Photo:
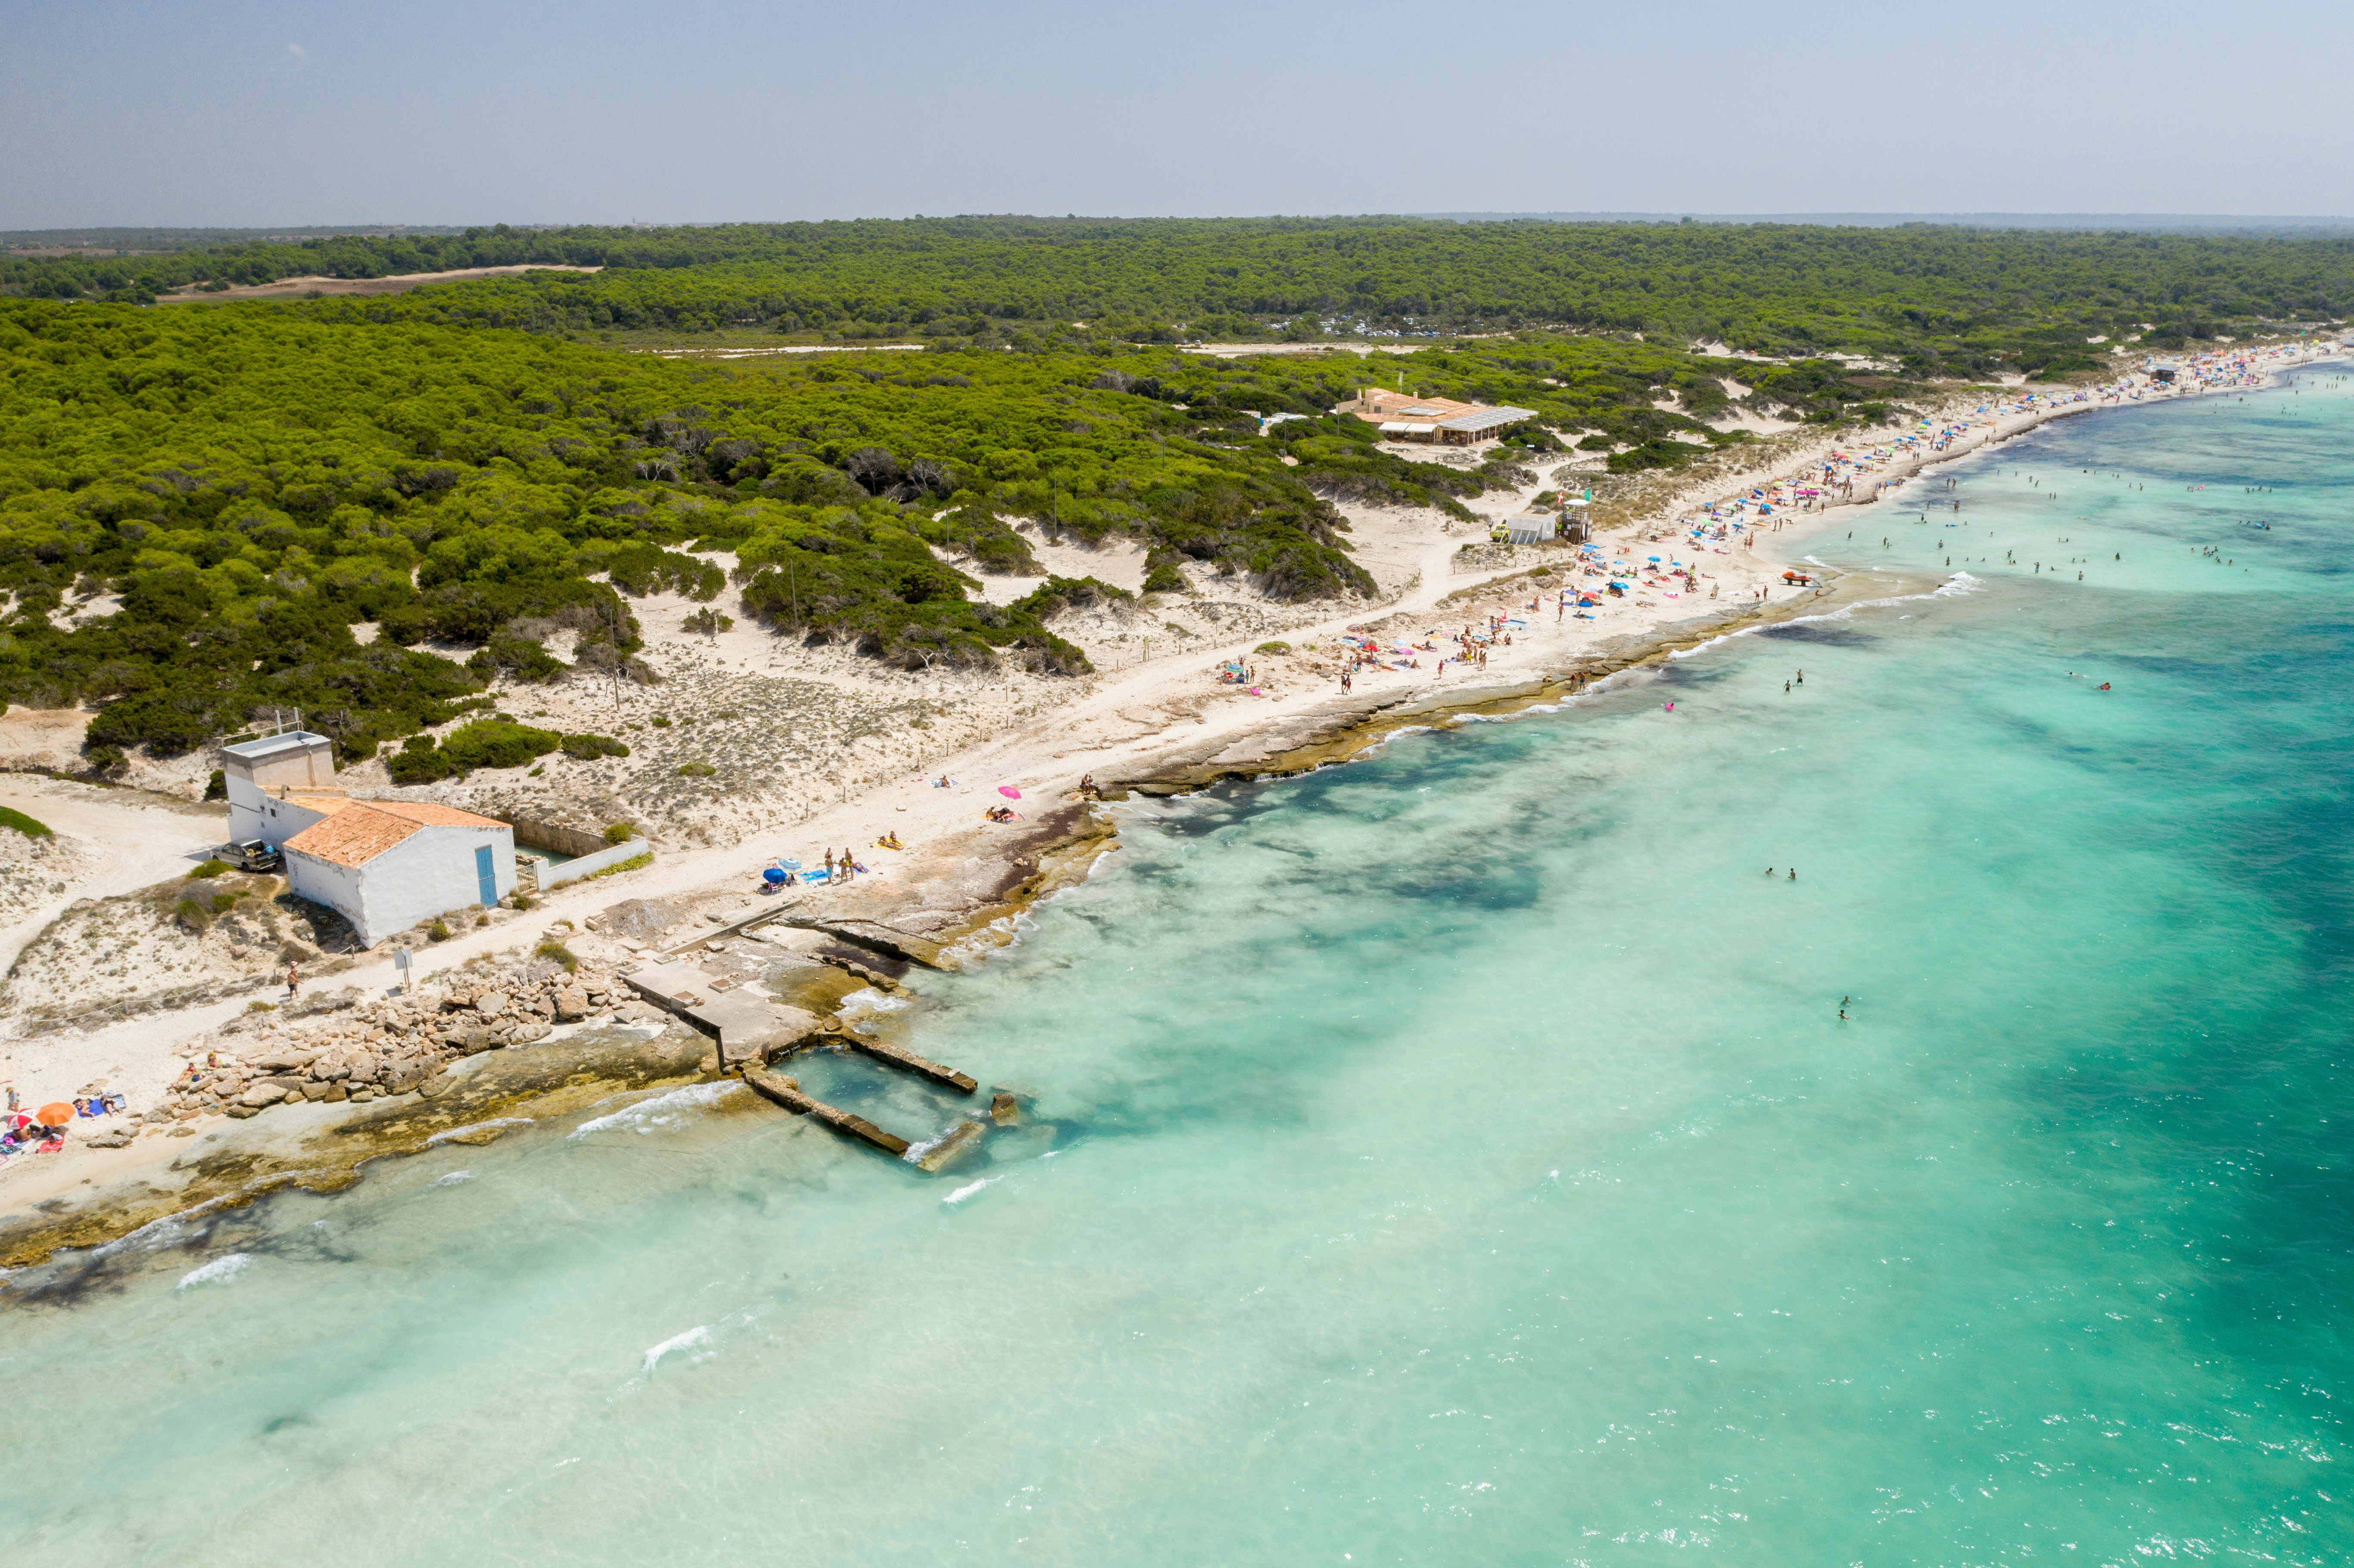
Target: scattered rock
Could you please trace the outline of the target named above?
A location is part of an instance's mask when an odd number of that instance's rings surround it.
[[[1018,1122],[1020,1114],[1016,1099],[1012,1094],[999,1093],[992,1096],[991,1106],[991,1118],[996,1125],[1004,1126],[1013,1125]]]
[[[958,1161],[977,1148],[985,1134],[984,1125],[977,1121],[966,1120],[960,1122],[920,1158],[917,1162],[926,1172],[937,1172]]]

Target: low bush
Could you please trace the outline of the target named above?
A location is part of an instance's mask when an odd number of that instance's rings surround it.
[[[395,783],[411,785],[465,776],[476,768],[520,767],[565,746],[568,738],[557,733],[498,718],[477,719],[454,730],[437,745],[429,736],[412,736],[388,764]]]
[[[638,836],[637,830],[631,823],[617,822],[607,826],[602,833],[606,843],[619,845]]]

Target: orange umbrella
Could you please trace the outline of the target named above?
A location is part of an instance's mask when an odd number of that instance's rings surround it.
[[[73,1119],[74,1113],[71,1105],[61,1102],[57,1102],[42,1107],[36,1114],[36,1119],[42,1124],[52,1127],[62,1127]]]

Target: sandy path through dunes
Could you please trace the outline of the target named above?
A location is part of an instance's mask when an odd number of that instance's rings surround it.
[[[0,974],[5,974],[27,944],[78,899],[110,897],[184,874],[197,859],[223,842],[226,832],[226,807],[195,807],[127,790],[112,791],[69,784],[12,779],[0,786],[0,803],[40,821],[86,852],[88,870],[29,913],[0,931]]]
[[[266,284],[233,286],[224,291],[207,291],[194,288],[156,296],[159,303],[196,302],[296,298],[313,294],[375,296],[403,292],[420,285],[517,274],[537,270],[595,273],[602,267],[539,263],[355,279],[308,276],[283,279]]]

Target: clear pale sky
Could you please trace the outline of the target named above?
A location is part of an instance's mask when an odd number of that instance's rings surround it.
[[[2121,212],[2354,215],[2354,5],[2300,0],[2248,7],[2107,0],[1906,6],[1861,4],[1316,3],[1108,5],[1042,0],[746,4],[717,0],[323,4],[0,0],[0,228],[765,219],[981,212],[1217,215],[1480,210]]]

